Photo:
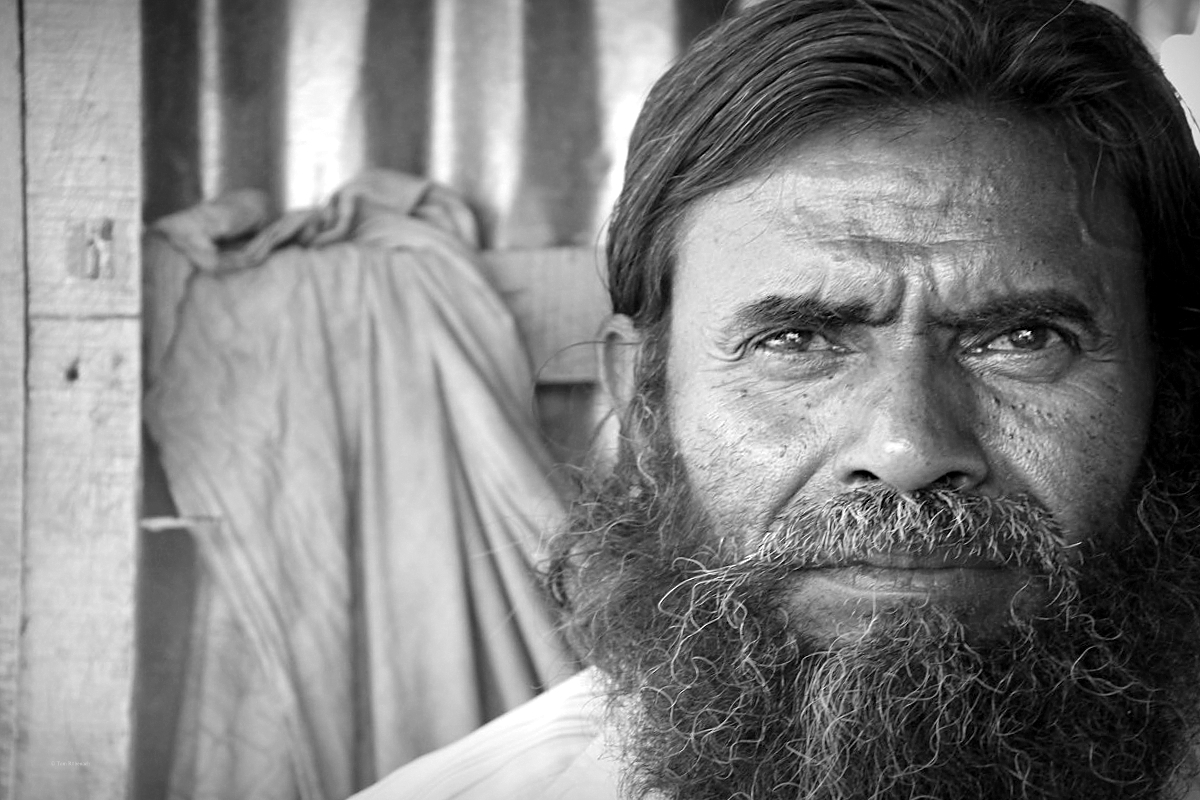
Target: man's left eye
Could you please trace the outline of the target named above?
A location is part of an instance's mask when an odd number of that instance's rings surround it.
[[[993,333],[979,335],[965,348],[965,355],[980,368],[994,374],[1020,380],[1041,382],[1055,380],[1067,370],[1080,352],[1079,338],[1069,330],[1050,324],[1029,323],[1010,328],[997,335]]]
[[[1031,325],[1012,329],[985,342],[974,350],[980,351],[1037,352],[1052,346],[1070,344],[1069,338],[1060,331],[1052,327],[1043,325]]]

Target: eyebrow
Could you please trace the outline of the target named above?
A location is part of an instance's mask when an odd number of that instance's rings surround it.
[[[769,295],[737,309],[726,327],[730,331],[791,326],[802,327],[877,326],[893,322],[899,314],[899,307],[876,309],[866,300],[831,302],[811,296]],[[1087,305],[1070,293],[1057,289],[1031,291],[986,301],[973,308],[958,312],[938,313],[931,322],[935,326],[968,331],[978,331],[1014,326],[1038,320],[1057,320],[1074,322],[1093,334],[1098,330],[1095,317]]]
[[[1006,296],[982,303],[978,307],[955,313],[942,313],[935,316],[932,324],[957,330],[976,331],[1001,329],[1039,320],[1069,321],[1081,326],[1090,334],[1096,334],[1098,330],[1095,316],[1086,304],[1071,294],[1059,289],[1044,289]]]
[[[808,296],[769,295],[736,310],[730,319],[729,329],[769,328],[791,325],[821,327],[853,325],[879,325],[888,323],[896,317],[898,309],[889,309],[883,313],[873,310],[869,302],[862,300],[834,303]]]

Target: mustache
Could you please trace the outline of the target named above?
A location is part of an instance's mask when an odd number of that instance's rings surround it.
[[[1011,568],[1042,575],[1063,575],[1073,570],[1072,546],[1048,508],[1028,494],[991,497],[936,488],[904,494],[884,485],[858,488],[819,502],[799,501],[782,511],[763,534],[750,540],[725,568],[733,572],[784,573],[798,570],[877,563],[897,555],[937,564]]]

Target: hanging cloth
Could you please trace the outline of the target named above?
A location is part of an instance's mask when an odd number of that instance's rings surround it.
[[[575,671],[531,574],[545,536],[562,522],[562,505],[548,481],[549,466],[532,419],[532,375],[512,317],[479,270],[474,220],[465,205],[447,190],[407,176],[377,170],[345,186],[324,209],[287,214],[240,248],[222,252],[214,241],[257,222],[242,194],[166,218],[152,232],[170,245],[148,248],[148,270],[187,275],[179,302],[159,310],[168,331],[149,347],[146,417],[180,515],[191,520],[202,563],[171,782],[173,798],[319,800],[344,797],[413,758],[456,739]]]

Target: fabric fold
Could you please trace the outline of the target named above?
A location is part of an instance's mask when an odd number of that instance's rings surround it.
[[[214,203],[189,222],[186,211],[155,226],[146,270],[188,272],[179,301],[150,366],[145,412],[177,506],[184,517],[211,520],[195,530],[203,567],[172,780],[172,796],[191,798],[341,798],[417,756],[452,741],[574,671],[575,665],[556,633],[532,575],[545,535],[558,527],[563,511],[547,477],[550,470],[533,421],[533,378],[512,317],[477,267],[475,223],[467,207],[447,190],[407,176],[377,170],[351,182],[323,209],[286,214],[240,247],[214,256],[213,239],[255,232],[214,226],[213,219],[252,220],[251,213],[214,214]]]

